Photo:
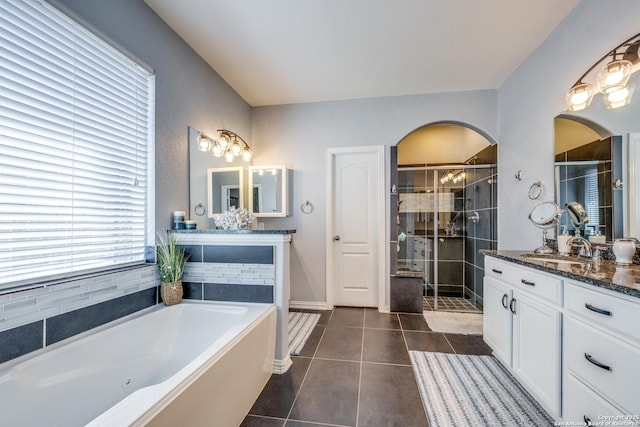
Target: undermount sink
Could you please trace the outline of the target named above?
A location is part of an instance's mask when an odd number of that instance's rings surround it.
[[[558,264],[569,264],[582,265],[586,263],[586,260],[581,260],[574,258],[563,257],[555,254],[548,255],[544,254],[525,253],[520,255],[528,260],[547,262],[552,262]]]

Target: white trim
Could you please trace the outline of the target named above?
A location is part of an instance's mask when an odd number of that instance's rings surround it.
[[[260,204],[260,212],[253,214],[257,217],[285,217],[289,216],[289,186],[288,179],[289,171],[285,165],[269,165],[265,166],[249,166],[248,171],[249,188],[253,188],[253,171],[262,169],[267,170],[273,169],[280,170],[281,176],[280,195],[281,193],[281,210],[278,212],[262,212],[262,194],[259,200]],[[253,191],[251,191],[248,196],[248,202],[249,210],[253,210]]]
[[[640,133],[630,133],[628,137],[628,152],[629,154],[627,163],[628,167],[628,174],[627,195],[628,199],[627,220],[628,223],[627,228],[628,232],[627,235],[631,237],[635,237],[640,239],[640,208],[640,197],[638,193],[640,190]]]
[[[274,360],[272,373],[275,374],[282,374],[286,373],[293,363],[290,357],[288,356],[284,359],[276,359]]]
[[[386,182],[387,172],[385,166],[385,145],[367,146],[332,148],[327,148],[326,174],[327,178],[326,207],[326,235],[325,239],[326,257],[326,304],[330,309],[334,307],[334,286],[333,273],[334,269],[333,260],[334,247],[333,242],[333,232],[334,228],[333,217],[333,192],[334,162],[336,154],[365,154],[369,153],[376,154],[378,159],[378,184],[380,195],[378,202],[377,256],[378,305],[379,311],[385,308],[385,295],[387,279],[386,245],[387,231],[387,192]]]
[[[333,307],[328,305],[326,302],[301,301],[300,301],[289,301],[289,308],[297,309],[312,310],[320,310],[324,311],[333,309]]]
[[[244,180],[244,169],[241,165],[240,167],[209,168],[207,170],[207,194],[208,218],[215,218],[214,215],[226,212],[223,207],[226,206],[224,194],[221,198],[221,212],[214,212],[214,202],[213,173],[218,172],[232,172],[237,171],[239,176],[237,185],[239,190],[239,208],[241,209],[245,207]],[[233,185],[237,184],[228,184],[226,185],[221,185],[221,190],[223,186]]]

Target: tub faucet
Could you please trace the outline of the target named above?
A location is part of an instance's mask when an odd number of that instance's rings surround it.
[[[579,256],[590,258],[593,257],[593,252],[591,242],[584,238],[580,236],[574,236],[567,241],[567,245],[574,246],[574,242],[575,243],[582,247]]]

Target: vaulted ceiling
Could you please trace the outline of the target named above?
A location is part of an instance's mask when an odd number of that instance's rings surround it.
[[[472,90],[498,89],[506,79],[581,0],[259,0],[144,0],[147,4],[203,58],[252,106],[257,106]]]

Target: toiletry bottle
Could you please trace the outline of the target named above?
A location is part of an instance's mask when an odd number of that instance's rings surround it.
[[[595,234],[590,235],[588,239],[591,243],[603,244],[607,241],[604,235],[600,233],[600,229],[597,229],[595,233]]]
[[[558,252],[561,254],[569,254],[571,250],[571,248],[568,244],[568,242],[571,238],[567,231],[567,226],[563,224],[562,228],[563,228],[562,234],[557,237]]]

